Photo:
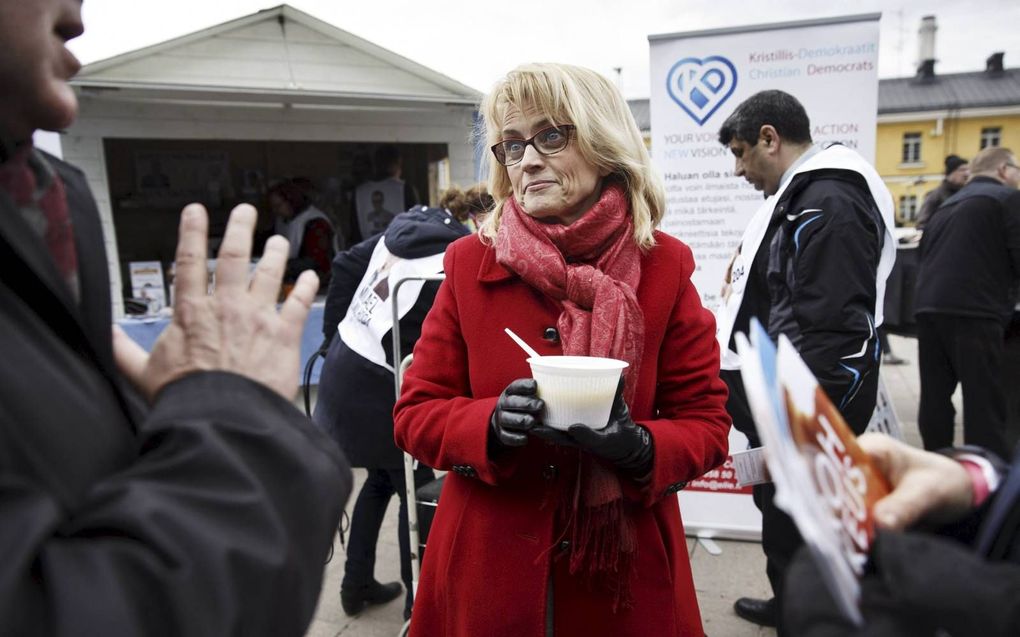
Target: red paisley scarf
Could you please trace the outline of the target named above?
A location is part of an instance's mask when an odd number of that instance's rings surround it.
[[[565,355],[589,355],[621,359],[630,363],[623,397],[630,403],[633,399],[642,355],[645,318],[635,296],[641,274],[639,249],[633,238],[633,222],[626,193],[619,184],[608,184],[593,207],[570,226],[542,223],[522,211],[513,197],[505,202],[495,243],[497,261],[547,295],[562,302],[562,310],[557,323]],[[569,492],[562,494],[565,506],[558,507],[567,533],[571,536],[570,573],[579,573],[607,587],[614,594],[614,608],[629,601],[629,585],[636,545],[634,528],[624,512],[622,487],[615,473],[583,453],[577,482]]]

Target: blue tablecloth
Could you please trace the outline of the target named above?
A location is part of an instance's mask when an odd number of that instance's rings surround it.
[[[121,328],[147,351],[151,351],[156,340],[169,323],[170,319],[166,318],[127,318],[117,321]],[[301,369],[299,373],[303,375],[304,367],[311,356],[317,351],[323,340],[322,329],[324,303],[318,302],[312,306],[303,331],[301,346]],[[321,358],[315,365],[311,380],[312,385],[318,385],[321,366]],[[303,378],[299,378],[299,382],[303,382]]]

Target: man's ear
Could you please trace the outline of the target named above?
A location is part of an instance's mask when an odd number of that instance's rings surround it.
[[[778,151],[780,138],[775,128],[769,124],[764,124],[759,131],[759,143],[763,145],[768,152],[774,152]]]
[[[1007,177],[1009,169],[1009,160],[1001,164],[998,168],[996,172],[999,180],[1004,183],[1008,183],[1008,177]]]

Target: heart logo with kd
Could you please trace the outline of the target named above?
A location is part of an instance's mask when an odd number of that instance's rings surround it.
[[[679,61],[671,68],[667,76],[667,89],[670,96],[699,126],[704,124],[733,93],[737,84],[737,73],[733,64],[726,58],[719,56],[711,56],[703,59],[693,58],[686,58]]]

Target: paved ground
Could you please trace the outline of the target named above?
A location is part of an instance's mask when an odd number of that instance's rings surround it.
[[[698,596],[706,633],[713,637],[754,637],[775,635],[775,631],[755,626],[736,617],[732,610],[732,603],[738,597],[745,595],[765,597],[770,593],[764,570],[764,560],[758,543],[716,540],[720,553],[715,556],[701,543],[690,538],[688,542]],[[307,637],[395,637],[400,634],[402,624],[402,599],[369,610],[354,618],[345,616],[339,604],[339,585],[343,572],[343,550],[337,543],[335,559],[327,566],[324,585],[317,613]],[[891,345],[896,355],[907,360],[907,365],[883,366],[882,373],[902,424],[906,441],[921,446],[916,424],[919,389],[916,340],[890,336]],[[383,526],[378,547],[376,575],[381,582],[399,580],[396,528],[396,498],[394,498]],[[356,494],[365,472],[357,470]]]

